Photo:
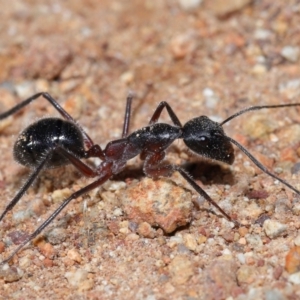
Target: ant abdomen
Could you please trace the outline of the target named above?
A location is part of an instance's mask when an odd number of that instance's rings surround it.
[[[57,118],[44,118],[32,124],[23,131],[20,134],[14,146],[13,152],[15,160],[26,167],[33,168],[37,167],[42,159],[52,150],[51,156],[47,162],[44,168],[55,168],[70,163],[70,160],[68,159],[59,151],[61,148],[66,149],[78,157],[83,158],[85,153],[84,148],[84,143],[82,134],[77,125],[69,121]]]

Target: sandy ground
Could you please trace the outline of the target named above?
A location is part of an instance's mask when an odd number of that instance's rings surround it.
[[[54,1],[1,1],[0,52],[0,113],[37,92],[48,91],[80,123],[97,144],[103,147],[110,141],[121,136],[125,103],[129,90],[135,93],[131,131],[146,126],[159,102],[168,101],[182,123],[203,114],[219,122],[243,108],[254,105],[286,104],[300,101],[300,1],[263,1],[229,0],[193,1],[189,0],[119,1],[102,0]],[[43,233],[0,269],[0,299],[144,299],[151,300],[174,299],[298,299],[300,295],[300,197],[290,189],[259,170],[240,150],[236,150],[236,159],[232,166],[192,156],[181,141],[176,141],[168,150],[167,161],[183,166],[218,204],[231,216],[242,224],[238,229],[205,201],[176,173],[169,179],[152,180],[143,176],[141,159],[136,158],[128,162],[128,167],[111,181],[88,194],[73,201]],[[249,113],[223,125],[227,134],[242,144],[260,161],[277,175],[299,190],[300,123],[299,108],[282,108]],[[0,224],[0,258],[5,259],[23,238],[33,231],[70,194],[93,180],[83,177],[70,165],[61,168],[43,172],[14,209]],[[31,172],[14,162],[12,150],[17,134],[33,121],[45,116],[59,116],[50,104],[41,98],[19,113],[0,122],[0,190],[2,211]],[[164,112],[159,121],[170,123],[168,115]],[[96,159],[91,164],[100,164]]]

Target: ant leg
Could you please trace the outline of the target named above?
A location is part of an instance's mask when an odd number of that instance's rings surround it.
[[[167,102],[163,101],[161,102],[160,102],[155,111],[152,117],[151,118],[149,123],[150,125],[156,123],[158,120],[162,112],[163,108],[166,108],[169,115],[173,123],[177,126],[182,127],[182,125],[178,118],[171,107],[170,106]]]
[[[38,175],[43,169],[45,165],[48,161],[54,151],[56,151],[67,158],[81,173],[88,177],[95,177],[100,174],[99,173],[88,166],[75,156],[64,149],[60,147],[51,150],[34,170],[25,183],[18,192],[15,196],[10,202],[4,210],[2,214],[0,216],[0,221],[2,220],[9,211],[13,209],[13,208],[19,201],[37,177]]]
[[[222,213],[222,215],[226,217],[229,221],[234,223],[236,228],[240,226],[239,222],[232,219],[214,200],[197,184],[187,172],[180,167],[176,165],[160,165],[160,158],[163,157],[162,153],[157,153],[153,155],[147,157],[144,167],[144,171],[146,175],[154,178],[162,176],[166,177],[170,177],[174,171],[178,171],[185,180],[196,190],[198,194],[202,196],[210,203]]]
[[[34,169],[34,170],[25,183],[14,197],[7,206],[4,210],[0,217],[0,222],[10,210],[12,210],[15,205],[16,205],[27,190],[37,177],[38,175],[44,167],[47,162],[49,159],[52,153],[50,152],[49,152],[40,163],[37,168]]]
[[[63,202],[46,220],[25,240],[4,260],[0,262],[0,266],[10,261],[16,253],[22,249],[25,245],[31,241],[47,227],[56,217],[71,201],[87,193],[101,185],[109,179],[112,175],[110,168],[111,168],[111,165],[106,165],[106,170],[104,169],[106,172],[99,178],[95,181],[83,188],[77,191],[63,201]]]
[[[127,137],[128,133],[130,120],[131,114],[131,108],[133,97],[133,96],[130,92],[127,98],[124,120],[123,128],[122,137],[123,138]]]
[[[292,190],[297,194],[300,195],[300,191],[295,188],[287,182],[274,174],[271,172],[254,157],[251,153],[246,150],[243,146],[233,139],[227,136],[225,138],[238,147],[255,165],[265,173],[279,181]]]
[[[59,146],[54,150],[64,156],[69,160],[72,165],[76,167],[82,174],[88,177],[95,177],[100,174],[99,173],[80,160],[80,159],[73,154],[62,147]]]
[[[65,119],[70,121],[74,123],[78,126],[82,133],[86,147],[89,148],[94,144],[92,140],[79,124],[74,120],[72,116],[68,114],[54,98],[49,94],[45,92],[41,92],[32,96],[18,104],[6,112],[1,114],[0,115],[0,120],[4,119],[9,116],[12,115],[20,110],[33,101],[40,97],[42,97],[48,101]]]

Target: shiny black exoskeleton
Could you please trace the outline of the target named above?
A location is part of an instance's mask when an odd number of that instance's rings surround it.
[[[189,121],[183,126],[172,109],[167,102],[161,102],[156,109],[148,125],[128,135],[131,109],[132,96],[128,96],[125,114],[122,138],[108,143],[104,150],[94,142],[75,120],[47,93],[38,93],[20,103],[5,113],[0,114],[0,120],[10,116],[41,96],[49,102],[61,115],[64,119],[52,118],[46,118],[34,123],[25,129],[19,136],[14,147],[14,157],[20,163],[32,169],[32,173],[24,184],[7,206],[0,216],[0,221],[17,203],[43,169],[58,167],[71,162],[83,175],[96,178],[93,182],[75,192],[67,198],[63,202],[33,233],[28,236],[2,264],[8,261],[23,247],[34,238],[51,223],[54,218],[74,199],[83,195],[101,185],[124,168],[128,160],[138,155],[144,160],[144,174],[153,177],[163,176],[168,177],[175,171],[179,172],[186,181],[202,196],[213,205],[229,220],[234,222],[237,227],[239,222],[233,220],[195,181],[187,172],[178,165],[168,164],[163,162],[168,147],[177,139],[182,139],[188,148],[196,154],[212,159],[221,161],[228,164],[232,164],[234,160],[233,144],[252,160],[254,164],[264,172],[281,182],[300,196],[299,191],[288,183],[272,173],[265,167],[242,146],[236,141],[225,134],[222,125],[234,118],[246,112],[267,108],[274,108],[300,106],[300,103],[266,106],[256,106],[245,109],[229,117],[221,123],[214,122],[205,116],[198,117]],[[164,108],[166,109],[174,125],[157,122]],[[99,166],[92,168],[81,159],[95,157],[102,160]]]
[[[66,149],[75,155],[79,158],[85,158],[84,140],[81,132],[76,124],[69,121],[57,118],[45,118],[34,123],[27,127],[18,137],[13,149],[14,157],[17,162],[29,168],[35,168],[40,164],[41,158],[51,152],[51,154],[44,168],[54,168],[71,163],[61,152],[61,149]]]

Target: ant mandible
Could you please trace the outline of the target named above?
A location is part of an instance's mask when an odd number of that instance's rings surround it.
[[[75,192],[63,201],[61,205],[0,264],[10,261],[17,252],[44,230],[71,201],[83,195],[100,186],[114,175],[122,171],[127,161],[138,155],[144,160],[143,170],[146,175],[155,178],[162,176],[170,177],[175,170],[203,197],[219,210],[228,220],[234,222],[235,226],[239,226],[239,222],[235,221],[194,181],[189,173],[177,165],[162,163],[167,149],[176,139],[182,139],[188,148],[198,155],[230,164],[234,163],[234,150],[232,144],[236,146],[262,171],[279,181],[299,195],[299,191],[287,182],[272,173],[254,157],[239,143],[225,134],[222,125],[236,117],[250,111],[264,109],[299,106],[300,103],[249,107],[234,114],[220,123],[212,121],[206,116],[197,117],[182,125],[175,113],[167,102],[161,102],[157,107],[147,126],[128,134],[131,113],[132,95],[128,95],[126,106],[123,129],[122,138],[109,142],[103,151],[99,145],[94,143],[84,130],[59,104],[50,94],[42,92],[34,95],[4,113],[0,114],[0,120],[7,118],[41,96],[53,105],[63,118],[44,118],[27,127],[18,137],[13,150],[15,160],[21,164],[33,170],[28,179],[7,206],[0,216],[0,222],[5,216],[18,202],[43,169],[54,168],[71,163],[84,175],[90,177],[98,177],[95,181]],[[93,157],[99,158],[103,161],[98,167],[92,168],[81,160]],[[159,117],[165,107],[174,125],[158,122]]]

